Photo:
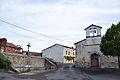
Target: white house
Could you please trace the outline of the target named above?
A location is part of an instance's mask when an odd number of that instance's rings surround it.
[[[75,57],[75,49],[72,47],[65,46],[60,44],[57,44],[53,45],[43,50],[42,49],[43,55],[43,57],[52,58],[54,61],[62,63],[73,63],[74,62],[74,58],[73,60],[69,60],[64,57],[66,56],[70,56]]]
[[[88,26],[90,27],[85,28],[86,34],[86,39],[80,41],[75,43],[76,51],[76,65],[79,67],[93,67],[108,68],[118,68],[117,59],[116,57],[104,56],[102,52],[100,51],[101,35],[101,31],[102,27],[92,24],[93,25]]]

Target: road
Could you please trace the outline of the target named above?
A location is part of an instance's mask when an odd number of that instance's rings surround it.
[[[0,78],[0,80],[107,80],[105,79],[110,80],[120,80],[120,78],[119,74],[111,74],[107,73],[103,74],[105,73],[100,74],[96,72],[95,73],[93,72],[88,72],[84,71],[86,72],[81,71],[81,69],[73,68],[71,64],[68,64],[64,65],[57,70],[43,73],[39,73],[32,75],[22,75],[12,74],[6,77]]]

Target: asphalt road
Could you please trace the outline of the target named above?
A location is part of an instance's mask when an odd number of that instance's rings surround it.
[[[14,76],[19,78],[22,79],[38,80],[94,80],[86,74],[80,71],[82,70],[74,68],[73,69],[73,65],[71,64],[66,64],[62,65],[58,70],[42,73],[40,73],[33,75],[14,75]]]
[[[105,73],[104,75],[104,73],[94,72],[87,71],[83,71],[80,69],[75,68],[71,67],[74,65],[69,64],[65,64],[67,65],[64,65],[57,70],[48,72],[33,74],[35,75],[29,75],[31,73],[28,73],[28,75],[21,75],[13,74],[9,74],[5,73],[3,77],[2,74],[0,74],[0,79],[1,80],[120,80],[120,76],[119,76],[120,74]],[[2,76],[2,78],[1,77]]]

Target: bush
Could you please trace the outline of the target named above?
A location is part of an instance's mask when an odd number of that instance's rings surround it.
[[[70,56],[65,56],[63,57],[67,60],[72,60],[76,57]]]
[[[9,60],[3,56],[0,56],[0,68],[5,69],[10,69],[11,65],[11,64],[10,60]]]

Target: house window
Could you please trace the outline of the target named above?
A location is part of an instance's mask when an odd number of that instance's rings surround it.
[[[66,54],[67,56],[67,52],[66,50]]]
[[[73,54],[74,56],[74,51]]]
[[[69,54],[67,55],[70,55],[70,51]]]

